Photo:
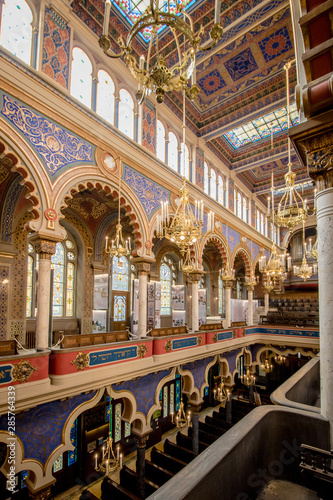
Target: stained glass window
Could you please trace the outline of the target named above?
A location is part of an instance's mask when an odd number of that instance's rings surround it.
[[[64,286],[65,264],[64,249],[62,244],[59,241],[56,246],[56,253],[51,257],[52,267],[54,271],[53,299],[53,316],[58,317],[63,315],[63,298]]]
[[[31,24],[33,19],[32,12],[26,1],[22,0],[7,0],[2,6],[2,14],[0,36],[0,44],[6,49],[26,63],[30,65],[31,58],[32,36],[32,26]]]
[[[114,321],[125,321],[126,319],[126,296],[122,296],[116,295],[114,297]]]
[[[128,273],[129,272],[128,267],[128,261],[126,257],[120,257],[114,256],[112,262],[112,290],[128,291],[129,282]]]
[[[217,196],[217,200],[220,204],[224,205],[224,187],[223,178],[220,174],[218,177],[218,185]]]
[[[148,0],[139,0],[133,1],[115,0],[112,2],[127,20],[132,26],[141,14],[142,15],[151,2]],[[161,9],[166,10],[169,3],[171,13],[175,13],[179,12],[177,7],[177,3],[182,5],[184,7],[191,3],[195,2],[192,0],[182,0],[181,2],[177,2],[174,0],[165,0],[159,4],[161,4]],[[150,39],[152,30],[151,26],[147,26],[140,33],[141,37],[146,41]],[[159,27],[158,33],[165,28],[165,25]]]
[[[81,49],[76,46],[73,50],[73,56],[71,76],[71,95],[87,106],[91,108],[92,88],[92,65],[90,60],[86,53]]]
[[[156,150],[156,155],[158,159],[164,162],[165,162],[165,128],[161,121],[157,119],[157,129]]]
[[[169,409],[170,414],[174,413],[174,385],[173,382],[170,386],[170,411]]]
[[[210,184],[210,196],[215,199],[216,199],[217,186],[216,185],[216,174],[214,170],[215,169],[211,169]]]
[[[177,375],[176,378],[176,406],[175,410],[177,411],[179,410],[181,395],[181,380],[179,375]]]
[[[73,252],[67,252],[67,259],[72,260],[76,259],[75,258],[75,256]]]
[[[278,133],[288,128],[288,124],[287,107],[283,107],[260,118],[247,123],[247,124],[236,128],[224,134],[224,136],[232,146],[236,149],[251,142],[254,142],[271,135],[272,130],[273,134]],[[299,123],[299,118],[295,102],[290,107],[290,125],[293,126]]]
[[[118,403],[115,407],[115,442],[117,442],[121,440],[121,403]]]
[[[68,466],[69,466],[77,462],[77,419],[76,419],[73,424],[71,428],[70,435],[71,444],[74,446],[74,450],[68,451]]]
[[[118,128],[125,134],[132,139],[134,139],[134,103],[132,98],[129,92],[125,89],[121,89],[119,93],[120,100],[119,105],[119,111]]]
[[[209,169],[207,164],[205,161],[204,166],[204,189],[205,193],[209,194]]]
[[[168,387],[166,386],[164,386],[163,391],[163,418],[165,418],[168,414]]]
[[[74,248],[74,244],[71,240],[67,239],[65,243],[67,248],[69,249],[73,249]]]
[[[131,424],[127,422],[125,422],[124,431],[124,436],[125,438],[130,436],[131,432]]]
[[[245,222],[248,222],[248,207],[247,200],[245,196],[243,196],[242,207],[242,217]]]
[[[187,145],[183,143],[181,145],[181,175],[186,178],[189,179],[190,172],[189,165],[189,150]]]
[[[74,269],[74,264],[68,262],[67,267],[67,277],[66,298],[66,317],[70,317],[74,315],[74,309],[73,311],[74,303],[74,273],[75,267]]]
[[[31,317],[32,315],[32,305],[33,283],[33,277],[34,261],[33,257],[29,255],[28,257],[27,276],[27,289],[26,310],[26,317]]]
[[[172,285],[171,269],[167,263],[163,262],[160,268],[161,293],[161,309],[160,314],[171,314],[171,283]]]
[[[63,466],[63,454],[61,454],[55,461],[53,465],[53,472],[55,473],[61,470],[62,470]]]
[[[238,192],[237,195],[237,216],[241,218],[242,216],[242,197],[241,193]]]
[[[113,80],[107,72],[103,70],[99,70],[98,73],[97,96],[96,108],[96,112],[103,118],[110,123],[114,125],[114,93],[115,89]]]
[[[209,387],[207,387],[209,386],[205,387],[204,392],[204,396],[208,396],[209,394]]]
[[[178,170],[178,142],[176,136],[173,132],[169,132],[168,154],[168,164],[171,168],[177,172]]]
[[[25,485],[24,480],[28,477],[28,473],[27,470],[23,470],[21,473],[21,489],[25,488],[26,487],[26,483]]]

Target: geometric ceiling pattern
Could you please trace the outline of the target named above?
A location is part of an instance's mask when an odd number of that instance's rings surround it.
[[[289,3],[285,0],[223,0],[221,4],[220,24],[223,28],[223,36],[211,51],[197,53],[196,77],[200,93],[195,101],[186,100],[186,124],[222,162],[227,168],[234,171],[240,181],[265,201],[270,188],[271,171],[274,170],[274,184],[282,189],[288,165],[288,141],[286,107],[287,102],[285,64],[295,58],[292,24]],[[133,22],[130,17],[139,15],[140,10],[144,10],[149,0],[139,1],[120,0],[111,4],[109,34],[113,51],[118,52],[117,40],[120,35],[125,39]],[[105,3],[100,0],[73,0],[72,9],[98,37],[102,32]],[[203,42],[207,39],[215,17],[215,0],[185,1],[187,13],[192,17],[195,33],[204,27]],[[169,68],[178,63],[177,46],[168,27],[159,32],[159,52],[164,58]],[[183,100],[180,92],[174,91],[165,94],[164,104],[181,119],[183,111]],[[297,174],[296,182],[304,183],[309,180],[306,169],[300,165],[292,149],[293,171]],[[138,58],[146,52],[147,41],[138,35],[132,42],[133,54]],[[295,63],[289,71],[290,94],[289,99],[293,104],[296,81]],[[294,111],[291,116],[292,122],[297,123]],[[156,55],[152,48],[152,59]]]

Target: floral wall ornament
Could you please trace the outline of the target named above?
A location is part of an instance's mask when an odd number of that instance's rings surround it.
[[[38,369],[35,367],[33,367],[29,360],[21,360],[21,361],[13,366],[12,372],[13,382],[17,381],[20,383],[27,382],[31,376]]]
[[[148,349],[144,344],[141,344],[138,346],[137,353],[140,358],[143,358],[148,350]]]
[[[201,346],[203,339],[201,335],[198,335],[197,340],[198,345]]]
[[[75,359],[71,361],[71,365],[74,365],[78,371],[83,370],[87,367],[89,366],[89,358],[88,354],[85,353],[81,351],[81,352],[78,353]]]
[[[216,332],[213,337],[214,344],[215,342],[216,344],[218,340],[218,336]]]
[[[172,350],[172,340],[170,339],[168,339],[165,344],[164,347],[164,348],[166,351],[167,352],[171,352]]]

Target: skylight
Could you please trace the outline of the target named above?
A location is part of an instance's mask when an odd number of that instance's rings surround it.
[[[271,131],[273,130],[273,134],[280,132],[288,128],[287,107],[283,107],[260,118],[247,123],[230,131],[223,135],[234,148],[236,149],[249,143],[257,141],[271,135]],[[296,109],[296,103],[293,103],[290,107],[290,125],[293,126],[299,123],[298,113]]]
[[[135,22],[145,11],[150,4],[150,0],[133,0],[135,1],[127,0],[114,0],[114,4],[131,25],[132,26]],[[176,4],[188,7],[190,3],[193,3],[193,0],[182,0],[181,2],[173,0],[169,0],[169,2],[165,0],[160,1],[161,6],[162,4],[161,10],[167,11],[168,2],[171,13],[176,13],[178,9]],[[149,41],[152,31],[151,27],[146,27],[140,34],[145,41]],[[159,30],[163,29],[164,26],[161,26]]]

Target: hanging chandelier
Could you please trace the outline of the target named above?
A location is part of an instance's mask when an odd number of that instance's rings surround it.
[[[120,36],[117,41],[120,50],[118,54],[113,53],[109,36],[109,27],[111,4],[111,0],[106,0],[103,28],[103,33],[99,40],[99,45],[107,56],[113,58],[119,58],[123,56],[124,61],[138,82],[137,100],[141,103],[148,94],[155,93],[157,102],[162,104],[165,92],[173,90],[185,90],[190,77],[192,77],[192,84],[186,95],[192,100],[199,94],[199,89],[196,84],[195,73],[196,57],[197,51],[210,51],[222,37],[223,30],[219,23],[221,4],[220,0],[215,0],[215,20],[210,33],[210,41],[199,45],[204,31],[203,26],[195,33],[192,19],[185,9],[188,1],[174,0],[161,1],[157,0],[146,1],[147,7],[143,14],[138,17],[129,31],[126,42]],[[159,30],[164,26],[170,27],[174,45],[177,50],[178,62],[170,68],[167,65],[166,58],[160,53],[159,38]],[[132,42],[139,33],[150,32],[151,34],[146,55],[141,54],[139,65],[133,53]]]
[[[272,372],[274,367],[272,363],[271,365],[268,358],[268,353],[266,353],[265,359],[263,364],[260,365],[261,370],[262,370],[266,373],[270,373]]]
[[[122,226],[120,220],[121,189],[121,170],[119,166],[119,186],[118,209],[118,222],[116,226],[116,238],[111,240],[111,243],[108,247],[108,236],[106,236],[106,242],[105,249],[106,253],[110,254],[111,257],[118,257],[118,258],[130,255],[131,250],[130,237],[125,241],[122,234]]]
[[[235,271],[234,269],[230,269],[229,263],[227,260],[226,266],[221,270],[220,271],[220,275],[221,279],[224,283],[225,286],[231,286],[232,284],[235,280]]]
[[[179,266],[182,270],[184,274],[188,274],[192,273],[196,270],[195,261],[194,259],[191,259],[190,250],[190,248],[188,248],[185,254],[185,258],[183,262],[183,259],[180,260],[180,264]]]
[[[288,171],[285,175],[285,191],[278,205],[277,211],[275,210],[274,203],[274,196],[273,173],[272,174],[271,197],[268,197],[267,218],[274,223],[274,219],[278,226],[285,227],[291,229],[297,225],[305,221],[310,214],[306,199],[304,200],[296,188],[295,185],[296,174],[292,171],[291,152],[291,142],[288,136]],[[284,67],[286,74],[287,115],[288,125],[288,131],[290,128],[290,115],[289,82],[289,70],[295,59],[287,63]]]
[[[278,354],[278,355],[274,357],[274,360],[276,364],[281,365],[285,363],[286,359],[286,357],[281,354]]]
[[[318,237],[317,235],[314,245],[312,245],[312,239],[310,238],[307,245],[306,246],[306,256],[311,257],[316,260],[318,261]]]
[[[270,276],[264,275],[263,278],[263,286],[266,292],[267,291],[269,293],[273,291],[275,288],[275,283],[271,280]]]
[[[201,238],[203,225],[203,201],[195,202],[194,214],[189,202],[188,191],[186,184],[186,180],[184,177],[181,191],[181,195],[175,215],[170,219],[169,217],[168,202],[161,202],[161,215],[158,215],[157,222],[157,236],[160,238],[164,237],[175,243],[179,247],[182,254],[184,255],[192,244]]]
[[[264,280],[270,281],[274,284],[277,280],[284,281],[286,278],[286,261],[288,266],[290,265],[290,260],[285,253],[278,253],[277,248],[274,241],[273,243],[271,254],[267,263],[266,262],[266,257],[264,254],[260,257],[259,264],[259,269],[264,275]],[[268,287],[265,285],[266,289]]]
[[[98,457],[96,453],[95,458],[95,470],[101,472],[107,476],[112,473],[120,467],[122,466],[122,455],[119,456],[119,447],[117,447],[117,459],[115,456],[113,448],[113,440],[111,436],[112,432],[111,431],[111,424],[112,426],[111,417],[112,413],[111,409],[112,401],[110,396],[109,409],[109,413],[110,417],[109,424],[109,433],[108,437],[106,441],[106,448],[103,444],[102,455],[102,459],[98,465]]]
[[[179,408],[176,414],[175,421],[177,427],[180,428],[191,426],[191,412],[189,411],[186,416],[183,400],[181,397]],[[172,423],[174,423],[173,420],[173,412],[172,415]]]
[[[240,378],[242,383],[248,387],[255,385],[255,376],[250,372],[250,368],[251,367],[247,366],[246,371],[246,373],[241,375]]]
[[[221,403],[223,407],[229,400],[230,402],[231,395],[231,391],[228,389],[226,389],[225,384],[223,379],[222,378],[220,384],[218,384],[216,388],[213,389],[213,393],[214,399]]]
[[[311,277],[311,276],[317,272],[317,265],[315,264],[314,263],[312,267],[307,263],[306,256],[305,232],[305,225],[303,221],[302,242],[302,252],[303,256],[301,266],[297,266],[295,265],[293,266],[293,270],[294,274],[305,281]]]
[[[256,285],[258,284],[259,280],[259,276],[256,277],[253,273],[252,271],[250,275],[251,276],[245,276],[245,286],[249,289],[253,290]]]

